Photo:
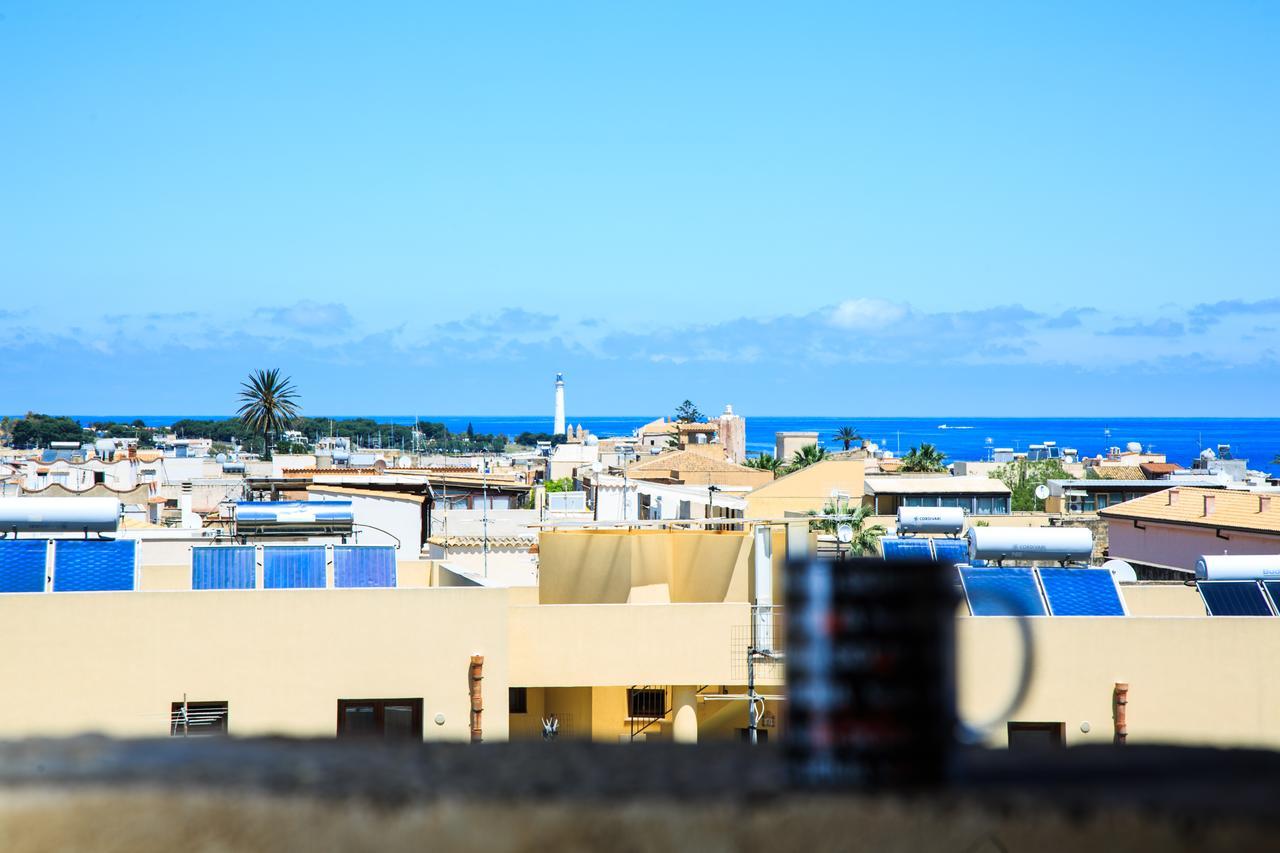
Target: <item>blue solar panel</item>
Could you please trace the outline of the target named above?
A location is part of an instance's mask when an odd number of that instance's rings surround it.
[[[264,588],[271,589],[294,588],[322,588],[326,587],[325,566],[325,555],[323,546],[269,546],[263,548],[264,578]]]
[[[933,544],[936,557],[939,561],[955,564],[969,562],[969,556],[968,541],[963,539],[935,538]]]
[[[1124,616],[1125,612],[1109,569],[1042,568],[1038,570],[1051,615],[1059,616]]]
[[[928,538],[907,538],[881,537],[881,546],[884,559],[889,560],[897,560],[916,559],[933,560],[933,555]]]
[[[976,616],[1022,616],[1045,615],[1045,609],[1033,570],[1029,568],[960,568],[960,574],[971,613]]]
[[[120,591],[133,590],[135,582],[135,542],[131,540],[57,540],[54,549],[54,591]]]
[[[251,546],[199,546],[192,549],[192,590],[223,589],[254,589],[256,585],[255,570],[255,548]]]
[[[41,592],[45,591],[47,541],[43,539],[28,539],[26,540],[0,540],[0,592]]]
[[[333,546],[334,570],[334,586],[340,588],[363,588],[396,587],[396,569],[394,548],[387,546]]]
[[[1210,616],[1271,616],[1272,612],[1257,581],[1201,581],[1197,584]]]
[[[1263,585],[1277,611],[1280,612],[1280,581],[1264,581]]]

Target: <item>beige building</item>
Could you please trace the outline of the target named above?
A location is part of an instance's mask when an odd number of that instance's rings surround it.
[[[539,738],[548,725],[560,736],[612,741],[740,738],[746,723],[746,658],[755,604],[770,586],[776,603],[785,600],[784,554],[813,547],[807,520],[741,524],[742,530],[661,530],[659,522],[629,522],[610,529],[542,529],[536,587],[517,588],[428,560],[396,559],[393,582],[383,588],[339,588],[338,542],[324,548],[323,585],[308,589],[263,589],[267,543],[250,549],[251,585],[241,589],[194,589],[193,547],[210,545],[198,535],[149,539],[140,534],[133,590],[0,592],[0,672],[8,700],[0,705],[0,737],[19,738],[97,732],[119,736],[214,733],[324,737],[359,733],[445,740]],[[1065,743],[1109,743],[1116,683],[1128,684],[1129,741],[1280,747],[1280,679],[1272,673],[1280,644],[1277,617],[1207,617],[1193,585],[1122,584],[1127,617],[1033,617],[1035,676],[1026,702],[991,735],[993,745],[1033,726]],[[970,718],[991,711],[1005,697],[1019,667],[1013,620],[960,614],[958,618],[960,705]],[[833,489],[858,495],[862,460],[834,460],[809,467],[756,491],[756,511],[774,518],[825,502]],[[759,665],[754,675],[764,700],[761,732],[785,739],[785,685],[780,665]],[[19,548],[0,542],[0,561],[14,572]],[[1213,504],[1225,531],[1234,510]]]
[[[720,485],[757,487],[772,481],[772,473],[725,461],[719,451],[708,453],[693,449],[685,449],[666,452],[629,465],[626,470],[627,476],[632,479],[701,486]]]
[[[819,434],[815,431],[784,431],[775,433],[775,457],[785,464],[789,464],[800,449],[807,446],[814,446],[819,444]]]
[[[746,496],[748,518],[763,519],[782,518],[789,514],[796,515],[812,512],[817,513],[833,500],[860,502],[864,491],[865,460],[850,455],[826,459],[761,485]]]

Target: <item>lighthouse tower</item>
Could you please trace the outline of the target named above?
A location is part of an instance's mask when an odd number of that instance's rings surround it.
[[[555,384],[555,410],[553,435],[562,435],[566,433],[565,407],[564,400],[564,382],[562,373],[557,373]]]

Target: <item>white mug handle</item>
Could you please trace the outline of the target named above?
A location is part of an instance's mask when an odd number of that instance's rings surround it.
[[[1019,630],[1022,649],[1018,683],[1009,700],[999,712],[977,722],[969,722],[959,718],[957,725],[957,738],[961,743],[971,745],[985,741],[996,727],[1003,722],[1022,705],[1029,691],[1034,669],[1034,640],[1029,621],[1030,617],[1016,615],[1013,619]],[[1004,599],[1006,603],[1016,605],[1020,602],[1008,593],[998,590],[990,590],[989,593]]]

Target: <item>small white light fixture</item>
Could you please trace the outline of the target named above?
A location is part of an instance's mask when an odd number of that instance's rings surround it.
[[[1079,729],[1083,733],[1088,733],[1091,729],[1091,725],[1088,721],[1084,721],[1080,723]]]
[[[439,726],[444,725],[446,719],[444,713],[437,713],[434,718],[434,722]]]

